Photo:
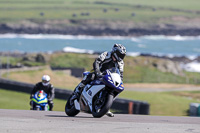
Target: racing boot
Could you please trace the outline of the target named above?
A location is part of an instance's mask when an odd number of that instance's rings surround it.
[[[111,111],[110,113],[110,110],[105,114],[109,117],[114,117],[114,115]]]
[[[84,87],[85,87],[85,83],[84,85],[82,82],[80,83],[79,84],[75,89],[73,93],[73,95],[71,99],[72,100],[78,99],[79,100],[81,94]]]
[[[53,109],[54,104],[52,100],[49,100],[48,103],[49,107],[49,111],[52,111]]]
[[[30,107],[31,105],[30,110],[33,110],[33,101],[30,101]]]

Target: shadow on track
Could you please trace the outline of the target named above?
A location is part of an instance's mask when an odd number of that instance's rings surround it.
[[[95,118],[91,116],[92,117],[86,116],[73,116],[75,117],[64,115],[46,115],[44,116],[51,117],[63,117],[76,118]]]

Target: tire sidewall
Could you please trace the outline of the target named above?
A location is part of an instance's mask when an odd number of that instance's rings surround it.
[[[114,95],[108,94],[107,96],[107,100],[104,106],[101,110],[101,111],[97,113],[93,111],[92,112],[93,117],[99,118],[105,115],[108,111],[112,105],[114,97],[112,96]],[[94,104],[93,107],[94,109]]]
[[[70,106],[70,100],[72,96],[70,96],[67,101],[66,105],[65,106],[65,113],[69,116],[75,116],[81,111],[77,110],[76,110],[75,106]]]

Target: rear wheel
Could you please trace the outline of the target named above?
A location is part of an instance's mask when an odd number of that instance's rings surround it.
[[[72,94],[67,101],[66,105],[65,106],[65,113],[69,116],[75,116],[81,111],[77,110],[76,110],[74,103],[74,100],[71,100]]]
[[[93,102],[93,108],[92,113],[93,117],[99,118],[106,114],[112,105],[113,101],[113,97],[114,99],[113,95],[109,94],[105,94],[107,95],[104,97],[99,98],[95,98]]]

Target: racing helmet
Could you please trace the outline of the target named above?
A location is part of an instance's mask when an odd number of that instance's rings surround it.
[[[42,84],[45,86],[49,85],[50,80],[50,76],[47,75],[43,75],[42,78]]]
[[[119,61],[123,60],[126,55],[126,48],[121,44],[114,44],[113,48],[112,49],[112,54],[115,58],[118,62]]]

